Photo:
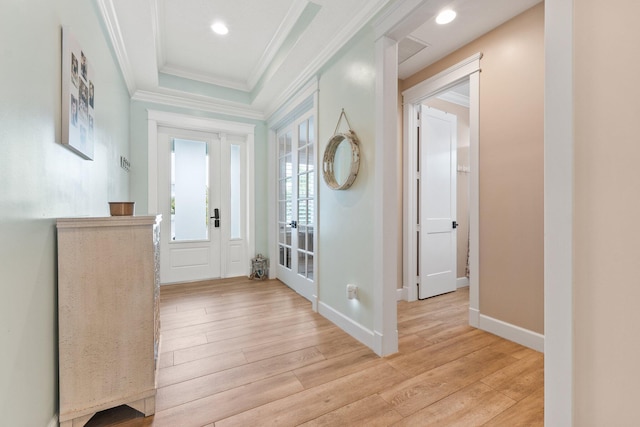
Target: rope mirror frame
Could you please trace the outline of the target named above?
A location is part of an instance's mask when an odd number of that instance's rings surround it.
[[[352,130],[343,108],[334,134],[330,139],[325,149],[323,159],[323,177],[325,182],[331,189],[338,190],[345,190],[351,187],[357,177],[359,169],[360,157],[359,141],[354,131]],[[348,176],[344,183],[339,183],[336,178],[334,170],[336,152],[343,141],[348,141],[350,145],[351,151],[350,168]],[[338,128],[343,116],[349,126],[349,131],[341,133],[337,133]]]
[[[326,183],[329,187],[335,190],[345,190],[351,187],[357,176],[359,169],[360,157],[359,142],[357,137],[353,131],[349,130],[348,132],[336,134],[330,139],[324,153],[323,162],[323,176]],[[340,144],[345,140],[349,142],[351,149],[351,158],[349,174],[344,183],[339,183],[336,179],[334,171],[334,163],[336,152]]]

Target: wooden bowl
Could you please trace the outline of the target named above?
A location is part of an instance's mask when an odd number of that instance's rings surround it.
[[[110,212],[111,216],[130,216],[134,215],[134,208],[135,202],[108,202],[109,204]]]

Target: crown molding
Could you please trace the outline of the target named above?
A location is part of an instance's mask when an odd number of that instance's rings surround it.
[[[268,105],[264,116],[270,117],[273,113],[290,98],[316,74],[324,64],[328,62],[332,57],[386,6],[392,0],[376,0],[370,8],[364,8],[359,11],[325,47],[285,90],[282,91],[281,95]]]
[[[206,74],[194,72],[167,62],[164,53],[164,48],[165,44],[163,34],[160,23],[164,20],[165,11],[161,3],[157,0],[149,0],[151,3],[151,7],[154,14],[153,24],[154,26],[154,35],[156,43],[156,52],[158,68],[158,72],[205,83],[242,91],[249,92],[249,86],[242,81],[216,78]]]
[[[375,30],[375,34],[376,40],[383,36],[391,37],[398,42],[402,37],[392,34],[391,33],[398,27],[400,22],[406,17],[417,11],[424,2],[424,0],[400,0],[396,2],[379,16],[373,23]]]
[[[156,0],[149,0],[152,13],[152,24],[153,36],[155,41],[156,47],[156,60],[159,68],[163,67],[165,63],[164,56],[164,40],[161,31],[160,32],[161,24],[160,24],[164,19],[164,9],[163,5]]]
[[[199,81],[205,83],[243,91],[248,93],[251,90],[247,84],[240,81],[217,78],[212,77],[209,75],[193,72],[170,64],[166,64],[158,71],[161,73],[167,74],[192,80]]]
[[[156,125],[171,127],[182,127],[186,129],[201,131],[237,134],[252,134],[255,130],[255,124],[241,123],[232,121],[193,116],[193,115],[177,113],[148,109],[147,112],[147,120],[156,122]]]
[[[104,23],[117,59],[130,96],[136,92],[136,86],[134,76],[126,49],[124,45],[122,36],[117,17],[112,0],[96,0]]]
[[[286,120],[298,107],[302,106],[303,112],[310,108],[304,105],[305,101],[313,97],[319,90],[319,80],[317,76],[313,76],[311,80],[298,90],[296,94],[279,107],[276,111],[267,118],[267,126],[272,129],[275,129],[281,126]]]
[[[284,19],[266,48],[263,54],[248,78],[247,83],[248,90],[252,91],[269,65],[273,60],[293,28],[300,18],[309,2],[308,0],[295,0],[288,11]]]
[[[265,114],[261,111],[249,108],[239,104],[231,103],[218,102],[206,97],[185,97],[182,92],[166,93],[142,90],[138,90],[132,95],[132,100],[170,106],[183,108],[193,110],[205,111],[220,114],[256,120],[265,121]]]
[[[125,48],[114,5],[112,0],[96,0],[127,87],[132,100],[154,103],[229,115],[257,120],[264,120],[272,115],[310,81],[329,60],[392,0],[376,0],[371,6],[361,9],[336,35],[285,89],[262,110],[240,104],[215,100],[209,97],[189,95],[178,91],[160,90],[138,90],[129,57]],[[220,80],[174,68],[165,64],[160,72],[249,92],[249,85],[234,81]],[[278,31],[284,39],[291,30],[285,26],[293,26],[308,3],[308,0],[297,0],[287,15],[286,23]],[[161,36],[158,21],[161,7],[156,0],[148,0],[154,13],[153,26],[158,47],[156,52],[158,61],[163,60],[161,49]],[[261,59],[267,66],[270,60],[267,55]],[[274,44],[274,56],[277,51]]]

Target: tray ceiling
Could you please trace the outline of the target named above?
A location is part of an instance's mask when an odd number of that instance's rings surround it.
[[[97,0],[104,21],[130,93],[133,99],[178,105],[263,119],[308,81],[334,53],[385,7],[396,2],[392,0],[156,0],[141,1],[121,0]],[[399,66],[399,77],[405,78],[535,4],[541,0],[424,0],[437,10],[452,5],[458,12],[458,19],[445,27],[436,25],[433,18],[426,21],[401,44],[402,60]],[[210,27],[215,21],[223,21],[230,30],[224,37],[213,33]]]

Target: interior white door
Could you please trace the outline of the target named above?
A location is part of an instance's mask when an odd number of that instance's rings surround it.
[[[456,175],[457,119],[455,115],[422,105],[421,109],[419,133],[420,161],[419,167],[420,187],[419,219],[420,223],[419,254],[419,287],[418,298],[426,298],[456,290]]]
[[[160,275],[161,283],[171,283],[202,280],[221,277],[221,241],[220,198],[222,177],[220,163],[221,142],[217,134],[166,128],[160,128],[158,134],[158,171],[159,178],[158,193],[159,207],[163,217],[161,225]]]
[[[316,147],[313,115],[309,114],[303,116],[289,125],[279,130],[276,135],[278,146],[278,247],[279,257],[275,276],[304,297],[312,301],[315,293],[315,227],[316,207],[315,151]]]

